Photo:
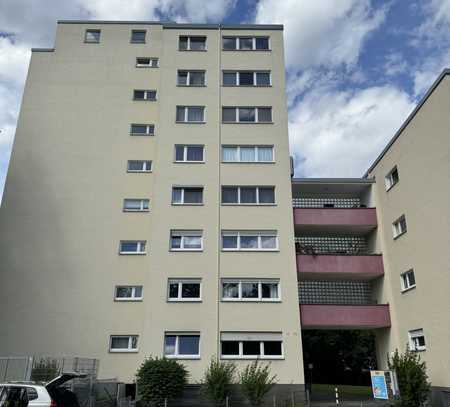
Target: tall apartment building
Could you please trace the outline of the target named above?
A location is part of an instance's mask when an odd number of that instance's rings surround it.
[[[443,401],[443,391],[450,390],[450,325],[447,314],[450,309],[450,147],[449,138],[450,70],[443,73],[362,179],[291,179],[286,109],[282,25],[218,25],[133,22],[59,21],[54,49],[33,49],[0,216],[0,355],[67,355],[100,358],[100,376],[130,381],[144,358],[150,355],[181,359],[191,373],[190,381],[198,382],[212,357],[235,361],[240,368],[255,358],[270,362],[282,390],[301,390],[304,384],[301,329],[371,329],[376,333],[379,368],[385,368],[388,353],[410,344],[427,362],[436,405]]]

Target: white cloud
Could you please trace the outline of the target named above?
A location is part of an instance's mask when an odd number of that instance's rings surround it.
[[[321,177],[357,177],[362,175],[415,106],[407,93],[395,87],[387,85],[379,87],[372,87],[352,92],[338,91],[327,87],[315,89],[304,96],[301,102],[290,113],[290,120],[291,152],[296,158],[296,176]]]
[[[389,76],[395,76],[403,73],[408,69],[408,65],[405,59],[400,52],[392,52],[385,57],[384,70],[385,74]]]
[[[321,1],[301,0],[260,0],[258,4],[255,21],[259,23],[282,23],[285,27],[284,31],[286,48],[286,59],[288,68],[305,69],[315,66],[322,65],[330,67],[343,65],[347,67],[353,67],[357,62],[364,42],[373,31],[381,25],[385,18],[386,8],[372,9],[370,0],[342,0],[325,3]]]
[[[425,59],[413,72],[414,90],[416,97],[421,97],[430,87],[442,71],[446,68],[450,68],[450,45],[448,48],[432,55]]]

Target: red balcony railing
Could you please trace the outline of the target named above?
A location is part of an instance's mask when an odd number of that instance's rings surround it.
[[[303,329],[367,329],[386,328],[391,326],[389,309],[389,305],[385,304],[381,305],[333,305],[311,304],[301,304],[300,309],[301,325]]]

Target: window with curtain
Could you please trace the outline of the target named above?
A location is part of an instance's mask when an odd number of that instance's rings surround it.
[[[223,146],[222,149],[222,160],[226,162],[234,162],[239,161],[238,158],[238,147],[229,147]]]
[[[222,300],[258,301],[265,302],[270,301],[268,302],[280,301],[279,280],[256,280],[244,279],[240,280],[230,279],[222,279]]]

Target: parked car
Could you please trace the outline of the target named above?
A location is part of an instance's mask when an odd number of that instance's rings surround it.
[[[87,375],[76,373],[64,373],[46,384],[39,384],[32,382],[20,382],[0,383],[0,407],[80,407],[76,395],[62,385],[75,378],[83,378]]]

